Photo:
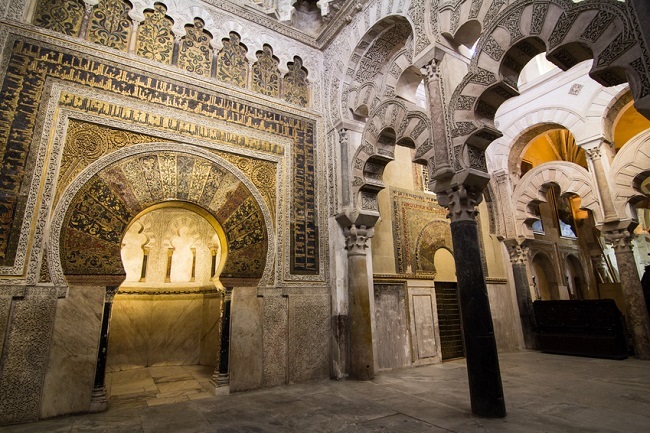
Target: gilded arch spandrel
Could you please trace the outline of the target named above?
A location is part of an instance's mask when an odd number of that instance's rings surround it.
[[[183,163],[192,165],[207,161],[211,164],[211,172],[207,176],[219,177],[219,173],[233,185],[224,186],[233,192],[219,207],[212,199],[217,184],[192,172],[191,176],[176,176],[176,196],[167,199],[193,202],[188,199],[196,187],[204,188],[195,204],[213,215],[222,226],[228,237],[229,259],[222,275],[226,277],[252,277],[267,281],[271,276],[275,243],[270,213],[256,187],[232,164],[205,151],[184,146],[155,143],[120,150],[92,164],[77,177],[62,197],[55,212],[53,220],[48,261],[53,279],[56,283],[65,285],[66,275],[73,275],[80,270],[86,275],[120,276],[123,272],[119,258],[119,238],[129,221],[142,210],[162,201],[154,196],[151,186],[164,180],[160,173],[160,159],[157,165],[151,161],[162,156],[173,156]],[[128,164],[139,168],[142,173],[139,184],[128,181]],[[81,251],[78,246],[82,238],[87,251]],[[115,257],[116,253],[118,258],[101,263],[101,258]],[[120,164],[120,171],[109,170]]]

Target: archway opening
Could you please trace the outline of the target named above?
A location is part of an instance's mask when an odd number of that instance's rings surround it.
[[[586,283],[584,277],[583,268],[579,260],[572,254],[567,256],[565,273],[566,283],[568,290],[570,299],[586,299]]]
[[[222,314],[224,290],[219,278],[227,257],[227,246],[225,233],[217,221],[200,207],[183,202],[172,201],[145,209],[130,223],[122,239],[121,257],[126,273],[126,277],[114,299],[111,317],[106,383],[113,405],[139,399],[150,405],[173,399],[187,399],[210,394],[209,381],[218,364],[221,346],[220,323]]]
[[[534,294],[534,299],[541,300],[556,300],[561,299],[559,288],[553,265],[547,255],[539,253],[532,258],[532,279]]]

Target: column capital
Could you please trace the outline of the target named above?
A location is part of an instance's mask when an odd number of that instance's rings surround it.
[[[112,303],[116,294],[117,294],[118,290],[119,290],[119,286],[107,286],[106,288],[105,303]]]
[[[512,264],[524,264],[528,261],[529,249],[528,247],[520,245],[513,245],[508,250],[510,256],[510,260]]]
[[[345,248],[348,252],[348,255],[366,255],[366,250],[368,246],[368,240],[374,236],[374,227],[353,225],[343,229],[346,242]]]
[[[626,229],[616,230],[608,231],[603,233],[607,241],[611,242],[616,253],[617,252],[632,251],[632,233]]]
[[[482,200],[482,188],[474,185],[458,185],[441,192],[437,193],[439,204],[445,207],[450,211],[447,217],[451,219],[451,222],[462,221],[474,221],[478,212],[476,208]]]
[[[422,73],[424,74],[426,79],[430,81],[435,80],[440,80],[439,61],[434,58],[422,68]]]
[[[340,128],[339,131],[339,141],[341,145],[347,145],[349,142],[349,130],[345,128]]]
[[[585,148],[585,153],[588,159],[592,160],[593,161],[601,159],[601,148],[599,147],[594,147],[592,148]]]

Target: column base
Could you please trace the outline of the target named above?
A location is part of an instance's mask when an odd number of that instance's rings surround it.
[[[92,392],[91,399],[90,407],[89,411],[94,413],[97,412],[101,412],[105,411],[108,407],[108,403],[107,394],[105,386],[95,387]]]
[[[213,392],[216,395],[226,395],[230,393],[229,378],[229,373],[216,373],[209,382]]]

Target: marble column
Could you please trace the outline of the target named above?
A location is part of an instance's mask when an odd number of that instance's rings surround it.
[[[631,330],[634,341],[635,356],[639,359],[650,360],[650,321],[644,298],[641,284],[632,248],[632,233],[627,230],[615,230],[604,233],[607,240],[613,243],[621,284],[626,306],[626,312],[628,328]]]
[[[128,52],[131,54],[135,53],[136,45],[137,43],[138,31],[140,23],[138,20],[132,18],[131,23],[131,33],[129,42],[128,47]]]
[[[440,107],[447,107],[444,97],[443,83],[441,79],[438,60],[434,59],[423,68],[424,82],[429,104],[431,116],[431,120],[432,142],[438,144],[434,146],[434,153],[433,157],[430,161],[430,179],[450,176],[454,173],[450,163],[446,144],[447,144],[445,115],[446,110]]]
[[[374,235],[374,229],[363,226],[352,225],[344,229],[348,262],[348,272],[349,320],[350,366],[349,371],[350,377],[361,380],[370,380],[374,378],[374,358],[372,342],[370,294],[366,250],[368,246],[368,240]]]
[[[605,221],[613,221],[618,219],[614,204],[612,198],[609,186],[603,165],[601,155],[602,140],[598,140],[597,144],[591,148],[585,148],[585,152],[594,173],[600,199],[603,209]]]
[[[472,413],[478,416],[494,418],[506,416],[505,402],[502,387],[496,343],[485,278],[482,267],[478,228],[476,219],[477,207],[482,198],[480,186],[458,185],[438,194],[439,203],[448,208],[450,212],[453,250],[456,267],[458,292],[461,314]]]
[[[106,291],[101,328],[101,332],[98,351],[94,385],[91,398],[90,412],[98,412],[107,409],[108,405],[107,394],[105,384],[105,374],[108,350],[108,346],[111,314],[114,297],[120,287],[114,286],[107,286]]]
[[[228,288],[223,295],[222,304],[220,339],[220,347],[218,364],[213,374],[211,381],[212,386],[215,388],[215,391],[219,388],[229,385],[229,350],[230,328],[230,312],[232,289]]]
[[[537,349],[535,332],[536,326],[530,289],[527,272],[528,248],[520,245],[515,245],[509,248],[510,258],[512,264],[517,302],[518,306],[524,341],[524,345],[526,349]]]

